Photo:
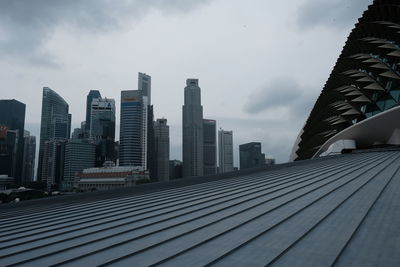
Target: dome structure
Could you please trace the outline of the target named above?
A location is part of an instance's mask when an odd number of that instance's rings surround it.
[[[349,127],[355,127],[362,122],[384,112],[389,112],[400,105],[400,2],[396,0],[375,0],[364,13],[352,31],[332,72],[312,110],[309,117],[300,133],[292,152],[291,159],[296,160],[308,159],[317,156],[321,153],[325,143]],[[386,142],[384,140],[370,140],[370,144]],[[397,126],[393,125],[388,131],[394,131]]]

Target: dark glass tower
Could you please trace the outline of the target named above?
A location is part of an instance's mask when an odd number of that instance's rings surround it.
[[[261,151],[261,143],[257,142],[250,142],[252,143],[243,144],[239,146],[240,158],[240,169],[254,168],[258,167],[265,166],[265,156]]]
[[[119,161],[119,166],[140,166],[145,170],[147,167],[147,116],[148,98],[143,96],[142,91],[138,90],[127,90],[125,91],[121,91],[120,134]]]
[[[216,121],[214,120],[204,119],[203,122],[203,138],[204,144],[203,142],[204,164],[204,175],[211,175],[216,174],[217,170],[217,160],[216,156],[217,152],[216,145]]]
[[[99,91],[97,90],[91,90],[87,96],[86,109],[86,125],[85,125],[87,133],[88,132],[90,132],[90,126],[91,114],[91,110],[92,100],[96,98],[101,98],[101,95]]]
[[[5,126],[11,131],[17,131],[16,134],[17,142],[15,164],[15,172],[13,175],[17,184],[21,183],[22,176],[23,162],[24,140],[25,111],[26,107],[25,104],[13,99],[14,100],[0,100],[0,126]]]
[[[67,103],[64,99],[51,89],[45,86],[43,89],[42,105],[41,126],[40,138],[39,155],[39,160],[37,176],[38,181],[47,182],[48,178],[48,173],[43,173],[43,170],[47,170],[51,168],[48,166],[43,166],[45,151],[45,142],[61,140],[65,140],[69,138],[70,135],[69,130],[70,130],[71,116],[68,112],[69,111],[69,107]],[[45,162],[54,162],[55,158],[51,159],[46,159]],[[50,153],[46,153],[46,155],[50,155]]]

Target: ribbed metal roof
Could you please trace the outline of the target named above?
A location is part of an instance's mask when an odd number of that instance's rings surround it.
[[[37,206],[28,205],[11,208],[0,208],[0,266],[13,265],[40,266],[55,265],[88,266],[98,265],[135,266],[161,265],[170,266],[200,266],[210,264],[220,266],[327,266],[335,264],[339,266],[400,266],[399,246],[400,242],[400,151],[377,151],[366,153],[356,153],[333,157],[323,160],[311,160],[289,167],[230,178],[133,195],[116,196],[99,201],[99,196],[80,202],[67,202],[63,205],[51,205],[39,200]]]

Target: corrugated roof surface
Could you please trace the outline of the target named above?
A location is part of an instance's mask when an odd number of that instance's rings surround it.
[[[0,266],[11,265],[41,266],[54,265],[87,266],[99,265],[134,266],[160,265],[171,266],[199,266],[203,265],[232,266],[327,266],[335,264],[339,266],[400,266],[400,151],[385,151],[383,152],[355,153],[272,171],[263,171],[254,174],[136,195],[55,206],[31,207],[4,211],[0,216]]]

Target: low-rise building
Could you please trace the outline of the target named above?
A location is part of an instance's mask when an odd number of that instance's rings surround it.
[[[105,164],[105,166],[100,168],[92,168],[84,169],[81,173],[77,175],[75,182],[75,187],[79,190],[85,191],[102,190],[106,190],[124,187],[130,187],[140,183],[145,183],[150,181],[149,172],[141,167],[137,166],[123,166],[115,167],[115,165],[111,163],[112,164]]]

